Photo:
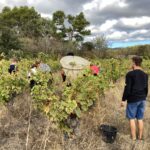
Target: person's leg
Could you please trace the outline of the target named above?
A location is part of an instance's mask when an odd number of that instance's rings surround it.
[[[138,138],[140,141],[143,137],[143,133],[144,125],[143,120],[138,120]]]
[[[136,126],[135,119],[131,119],[129,120],[130,124],[131,136],[133,140],[136,140]]]
[[[138,138],[140,141],[143,137],[144,124],[143,121],[145,109],[145,101],[143,101],[139,102],[139,103],[137,111],[137,116],[136,117],[138,121]]]
[[[31,80],[30,82],[30,86],[31,90],[35,85],[37,83],[33,80]]]
[[[62,74],[63,83],[64,82],[66,81],[66,75]]]
[[[137,103],[127,103],[126,114],[126,116],[129,120],[130,127],[131,137],[133,140],[136,140],[136,122],[135,122],[137,110]]]

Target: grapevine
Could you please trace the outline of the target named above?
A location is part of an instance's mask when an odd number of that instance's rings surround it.
[[[91,106],[102,96],[104,95],[104,91],[111,87],[113,87],[115,82],[121,77],[125,75],[130,68],[130,64],[129,60],[123,59],[115,59],[91,60],[92,64],[97,64],[100,68],[100,72],[98,76],[93,76],[89,69],[84,70],[78,77],[78,78],[72,81],[72,86],[67,87],[65,83],[62,83],[61,78],[58,72],[61,67],[58,61],[56,60],[49,59],[47,55],[43,54],[39,54],[38,58],[46,62],[51,68],[53,75],[49,73],[41,72],[39,69],[37,74],[33,76],[29,79],[27,77],[27,73],[32,65],[37,59],[30,60],[32,59],[21,59],[18,64],[18,71],[14,74],[8,74],[9,61],[4,58],[0,60],[0,103],[5,103],[12,99],[16,95],[24,92],[24,90],[29,88],[29,83],[31,79],[36,81],[36,85],[31,89],[31,94],[35,108],[42,112],[59,128],[68,132],[72,131],[71,130],[66,122],[67,120],[72,114],[77,116],[77,118],[80,118],[84,112],[88,111]],[[143,63],[143,67],[149,75],[150,73],[150,61],[145,59]]]

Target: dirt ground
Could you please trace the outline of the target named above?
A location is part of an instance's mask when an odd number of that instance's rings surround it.
[[[56,129],[56,127],[42,114],[34,109],[31,98],[28,91],[23,94],[18,96],[12,101],[13,105],[10,103],[5,106],[0,106],[0,150],[150,150],[150,131],[150,95],[148,98],[145,119],[144,141],[131,141],[130,138],[128,122],[125,116],[125,108],[120,108],[120,103],[122,95],[124,83],[124,79],[121,79],[117,82],[115,87],[106,91],[105,97],[99,99],[94,107],[90,109],[90,111],[84,114],[80,120],[80,124],[77,131],[76,130],[76,135],[69,138],[65,138],[64,133]],[[101,134],[99,131],[99,126],[102,124],[107,124],[115,126],[118,130],[117,137],[114,143],[110,144],[103,142]]]

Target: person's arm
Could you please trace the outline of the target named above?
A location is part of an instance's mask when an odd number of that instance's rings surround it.
[[[19,70],[18,71],[18,66],[15,66],[15,71],[18,72]]]
[[[146,86],[145,91],[147,97],[148,94],[148,74],[146,77]]]
[[[27,76],[29,80],[31,77],[31,72],[27,72]]]
[[[126,101],[131,92],[132,79],[129,73],[126,75],[126,82],[125,80],[126,85],[125,86],[123,95],[122,100],[122,101]]]
[[[11,75],[11,64],[8,69],[8,71]]]

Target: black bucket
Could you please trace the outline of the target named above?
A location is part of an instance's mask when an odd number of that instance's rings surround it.
[[[102,134],[102,138],[104,142],[109,143],[113,143],[115,141],[117,133],[117,128],[113,126],[107,125],[100,125],[99,129]]]

